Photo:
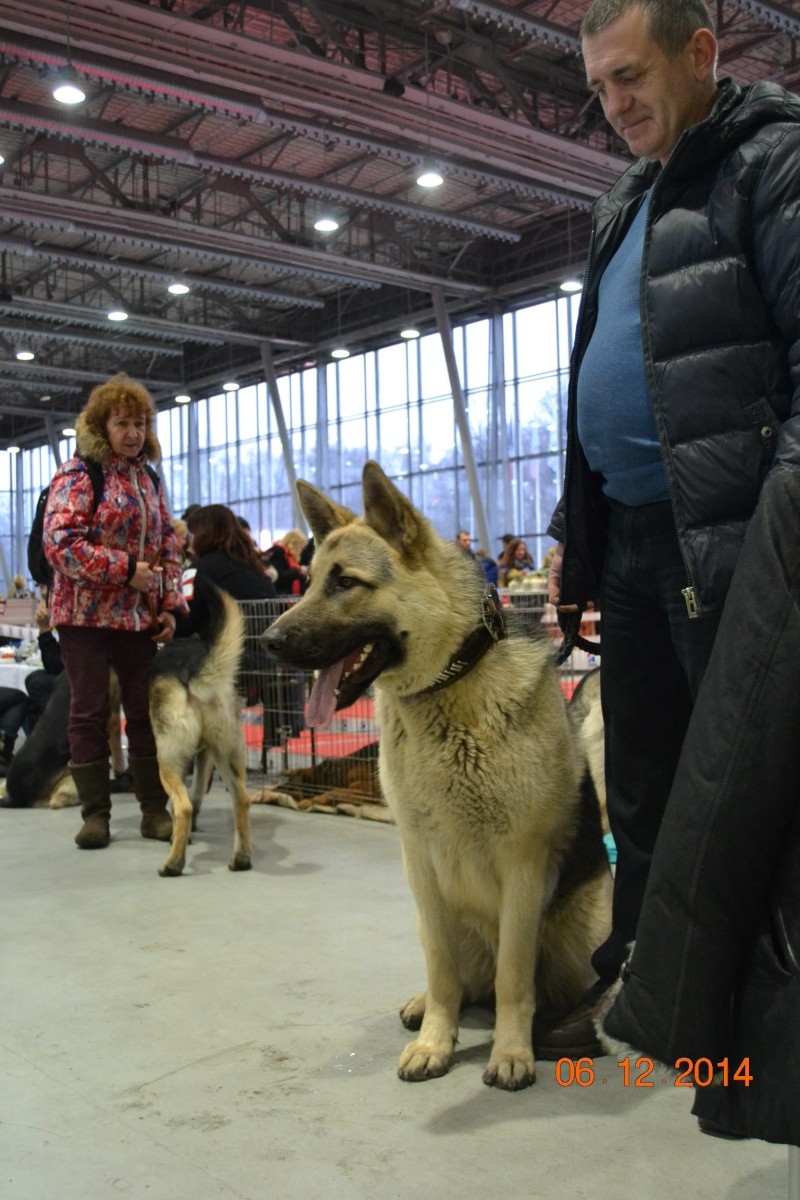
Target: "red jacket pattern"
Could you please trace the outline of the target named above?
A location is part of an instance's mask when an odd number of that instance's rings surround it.
[[[53,570],[49,601],[51,626],[85,626],[127,631],[147,630],[151,620],[147,595],[130,585],[137,561],[158,562],[164,572],[152,583],[150,592],[158,612],[185,613],[188,607],[181,591],[181,568],[171,520],[161,491],[156,489],[146,469],[144,452],[134,459],[106,451],[103,463],[104,492],[94,513],[92,484],[83,460],[75,456],[58,469],[50,486],[43,528],[43,551]]]

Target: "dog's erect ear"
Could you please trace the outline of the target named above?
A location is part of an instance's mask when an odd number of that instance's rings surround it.
[[[390,481],[376,462],[368,461],[364,466],[362,482],[364,509],[364,521],[400,553],[406,558],[413,559],[420,556],[428,542],[428,523],[403,494]]]
[[[301,479],[297,481],[297,491],[302,509],[309,523],[317,546],[335,529],[355,521],[355,514],[345,507],[335,504],[316,488]]]

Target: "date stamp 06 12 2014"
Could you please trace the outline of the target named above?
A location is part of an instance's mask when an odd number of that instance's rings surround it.
[[[676,1076],[662,1077],[653,1059],[644,1056],[632,1061],[628,1056],[615,1064],[623,1072],[623,1087],[654,1087],[657,1082],[678,1087],[708,1087],[715,1081],[727,1087],[732,1081],[748,1088],[753,1081],[749,1058],[744,1058],[737,1065],[726,1058],[716,1063],[707,1058],[679,1058],[674,1065]],[[593,1058],[583,1057],[576,1060],[561,1058],[555,1064],[555,1081],[562,1087],[576,1086],[585,1088],[597,1083],[604,1084],[608,1083],[608,1072],[597,1071]]]

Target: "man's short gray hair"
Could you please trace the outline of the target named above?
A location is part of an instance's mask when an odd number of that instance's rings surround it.
[[[650,37],[669,59],[676,57],[697,30],[703,28],[714,30],[714,23],[705,0],[593,0],[581,24],[580,37],[592,36],[600,32],[633,8],[639,8],[644,12]]]

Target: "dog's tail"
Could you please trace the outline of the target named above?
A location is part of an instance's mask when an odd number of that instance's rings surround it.
[[[208,608],[209,620],[202,637],[208,649],[199,671],[190,681],[190,689],[201,699],[206,690],[216,694],[227,685],[232,686],[239,670],[244,647],[245,625],[244,617],[238,603],[230,595],[201,579],[200,586]]]

